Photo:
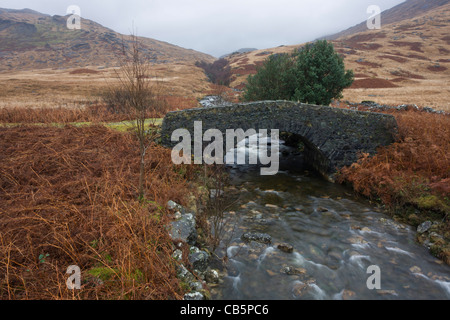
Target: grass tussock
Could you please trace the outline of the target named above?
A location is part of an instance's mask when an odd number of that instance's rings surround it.
[[[351,166],[341,170],[340,181],[350,182],[356,191],[374,199],[379,199],[387,206],[391,208],[411,204],[420,209],[438,211],[446,214],[450,213],[450,116],[433,114],[417,111],[393,112],[397,120],[399,128],[399,138],[397,142],[387,147],[380,148],[376,156],[370,157],[366,154],[362,155],[359,161]]]
[[[145,188],[147,199],[144,203],[137,201],[137,183],[139,175],[139,154],[136,140],[132,134],[116,132],[101,126],[92,126],[80,128],[69,126],[62,128],[23,127],[0,128],[0,299],[176,299],[182,297],[182,290],[176,278],[176,267],[171,257],[172,243],[166,229],[168,218],[163,205],[170,199],[182,203],[187,191],[186,177],[190,168],[173,167],[169,150],[155,145],[147,152],[148,163]],[[66,285],[66,269],[72,265],[80,266],[82,273],[82,290],[69,291]]]

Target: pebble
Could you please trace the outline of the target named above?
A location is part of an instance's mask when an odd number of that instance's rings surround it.
[[[276,247],[281,251],[287,253],[293,253],[294,249],[292,245],[285,243],[281,243],[283,244],[280,244]]]

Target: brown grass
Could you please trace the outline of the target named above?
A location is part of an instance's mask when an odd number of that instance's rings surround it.
[[[365,79],[357,79],[355,80],[350,88],[352,89],[363,88],[392,88],[399,87],[391,82],[391,81],[383,79],[375,78],[367,78]]]
[[[442,72],[447,70],[447,68],[443,66],[439,66],[435,65],[433,66],[428,66],[427,69],[433,72]]]
[[[418,42],[399,41],[392,41],[388,42],[393,46],[396,47],[398,46],[409,47],[409,50],[423,53],[424,52],[422,49],[422,43]]]
[[[172,243],[166,230],[168,219],[163,205],[170,199],[183,203],[187,190],[185,177],[171,163],[169,150],[154,145],[147,155],[149,163],[145,189],[148,202],[144,205],[136,200],[139,169],[139,154],[136,141],[131,134],[115,132],[101,126],[78,128],[68,126],[61,128],[24,127],[0,128],[0,299],[179,299],[183,293],[176,278],[175,264],[171,258]],[[66,269],[71,265],[78,265],[82,271],[82,290],[71,292],[66,287]]]
[[[407,59],[397,56],[385,55],[381,55],[377,57],[385,59],[390,59],[400,63],[404,63],[408,60]]]
[[[79,74],[97,74],[101,72],[99,71],[90,69],[82,68],[80,69],[75,69],[68,73],[72,75]]]
[[[431,114],[424,112],[409,111],[405,112],[394,112],[399,126],[399,141],[387,147],[380,148],[375,156],[362,155],[361,159],[350,167],[343,169],[340,180],[350,182],[356,191],[373,198],[380,198],[383,203],[389,206],[403,205],[408,203],[421,206],[420,200],[432,195],[438,197],[435,204],[437,208],[445,211],[450,205],[448,198],[450,194],[448,183],[450,176],[450,132],[450,116]]]
[[[96,105],[85,108],[73,108],[69,109],[65,108],[25,108],[21,107],[13,108],[6,108],[0,109],[0,123],[24,123],[28,124],[35,123],[63,123],[63,124],[79,122],[105,122],[122,121],[127,120],[127,116],[109,112],[106,106],[100,105]]]

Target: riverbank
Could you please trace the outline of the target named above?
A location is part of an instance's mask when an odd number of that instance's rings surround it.
[[[220,284],[212,288],[212,299],[241,299],[245,300],[262,299],[268,300],[279,299],[286,300],[333,299],[342,300],[441,299],[450,297],[450,268],[440,260],[432,256],[427,249],[415,241],[416,229],[394,220],[378,205],[354,193],[351,188],[326,181],[317,174],[300,165],[287,163],[276,176],[260,177],[258,168],[231,168],[232,185],[224,191],[227,196],[238,200],[226,211],[225,219],[227,227],[222,244],[217,253],[228,261]],[[367,288],[368,268],[375,265],[381,269],[381,290],[371,290]]]
[[[412,106],[403,106],[403,108],[373,108],[367,104],[353,106],[355,109],[393,114],[396,118],[399,126],[398,141],[388,147],[380,148],[375,156],[361,155],[361,159],[350,167],[341,170],[339,182],[349,184],[359,193],[384,207],[396,219],[407,223],[417,228],[425,222],[431,221],[432,226],[427,230],[418,234],[417,240],[429,248],[433,255],[450,264],[450,156],[448,152],[450,148],[450,115],[438,112],[431,112],[427,109],[422,109]]]

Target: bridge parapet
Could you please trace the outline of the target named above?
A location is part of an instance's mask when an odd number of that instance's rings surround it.
[[[305,151],[307,161],[323,175],[333,181],[334,175],[339,168],[350,165],[357,161],[359,153],[375,154],[378,147],[388,145],[395,141],[395,137],[397,130],[397,123],[394,116],[378,113],[357,111],[285,101],[262,101],[258,102],[236,104],[229,106],[225,106],[184,110],[168,113],[163,121],[162,132],[162,145],[173,148],[179,141],[171,141],[172,133],[178,129],[186,129],[194,136],[194,121],[202,121],[202,128],[204,132],[210,129],[217,129],[224,133],[228,129],[254,129],[258,131],[264,129],[274,129],[298,135],[306,146]]]

